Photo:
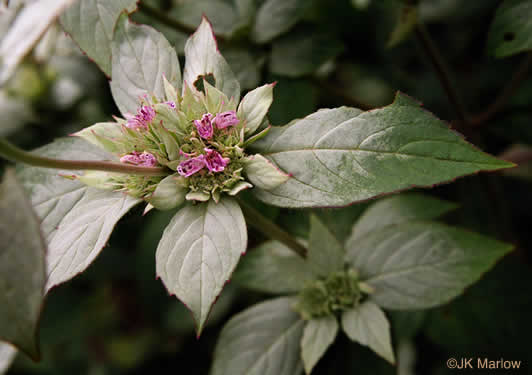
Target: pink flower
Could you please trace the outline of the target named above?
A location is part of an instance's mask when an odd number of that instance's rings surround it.
[[[126,127],[136,130],[141,128],[144,129],[148,129],[148,126],[155,117],[156,113],[154,109],[150,106],[142,106],[138,111],[136,116],[128,114],[125,116],[127,120]]]
[[[168,101],[164,103],[167,104],[170,108],[175,109],[176,107],[176,105],[174,101]]]
[[[205,163],[210,172],[220,172],[224,170],[226,165],[230,162],[230,158],[223,158],[220,153],[214,150],[208,149],[210,148],[205,148],[206,153],[205,158]]]
[[[135,151],[120,158],[120,162],[125,163],[141,166],[149,167],[153,167],[157,164],[157,160],[153,154],[146,152],[141,153]]]
[[[207,113],[203,115],[201,120],[194,120],[194,123],[196,127],[201,138],[205,139],[209,139],[212,137],[213,133],[213,127],[211,122],[213,115],[209,113]]]
[[[184,177],[188,177],[194,174],[199,171],[205,167],[205,156],[203,155],[196,156],[198,157],[191,158],[180,163],[177,169],[177,172]]]
[[[214,121],[218,129],[221,129],[233,126],[239,123],[239,119],[237,118],[236,113],[235,111],[225,111],[227,112],[218,113],[215,118]]]

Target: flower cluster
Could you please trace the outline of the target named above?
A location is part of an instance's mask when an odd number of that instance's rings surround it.
[[[172,194],[183,199],[173,199],[170,205],[174,206],[183,200],[200,201],[219,200],[222,194],[234,195],[244,189],[252,187],[253,171],[271,168],[270,175],[279,176],[276,181],[283,181],[287,177],[265,159],[246,155],[243,146],[251,141],[244,138],[256,131],[267,107],[263,107],[259,118],[248,117],[251,109],[244,110],[238,107],[236,101],[205,81],[203,91],[195,90],[185,85],[181,96],[165,78],[165,97],[161,99],[145,96],[135,114],[125,114],[124,119],[116,118],[116,123],[97,124],[78,134],[118,155],[121,163],[147,167],[167,167],[168,174],[158,177],[147,177],[108,173],[84,176],[81,181],[92,184],[97,181],[100,187],[125,191],[163,209],[170,208],[168,200],[163,198]],[[267,85],[257,89],[259,93],[269,96],[274,85]],[[249,118],[255,120],[250,125]]]
[[[298,301],[295,308],[305,320],[327,316],[351,309],[359,305],[363,296],[357,272],[351,269],[344,271],[338,271],[331,274],[323,280],[318,280],[310,282],[306,287],[301,290]]]

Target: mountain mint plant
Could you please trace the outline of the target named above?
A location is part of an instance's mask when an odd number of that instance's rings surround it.
[[[511,250],[510,246],[483,236],[437,223],[433,220],[456,208],[454,204],[417,194],[409,194],[384,199],[370,206],[353,227],[350,237],[342,244],[319,218],[311,215],[308,258],[304,260],[294,255],[279,242],[271,241],[250,252],[243,260],[235,275],[235,280],[244,287],[271,294],[291,294],[255,305],[232,318],[223,329],[216,348],[212,374],[295,374],[302,365],[308,375],[336,338],[340,327],[351,340],[368,347],[391,364],[395,363],[389,321],[382,309],[419,310],[444,304],[461,293],[465,288],[475,281],[500,258]],[[249,343],[252,336],[265,338]],[[264,324],[263,319],[269,319],[269,325]],[[278,358],[284,358],[283,363],[278,363]],[[242,348],[246,348],[245,355],[241,354]],[[388,220],[381,220],[385,213]]]
[[[482,171],[493,171],[514,166],[476,149],[411,98],[399,92],[391,105],[368,111],[350,107],[323,109],[282,126],[271,126],[267,115],[274,98],[274,84],[265,84],[241,96],[240,83],[219,50],[211,26],[205,17],[185,44],[183,73],[175,50],[161,33],[148,26],[132,23],[127,13],[135,10],[136,1],[125,1],[124,9],[108,2],[110,16],[101,22],[102,32],[93,38],[107,40],[103,49],[84,34],[77,21],[85,16],[81,0],[60,17],[63,27],[110,78],[111,93],[122,115],[109,122],[95,124],[27,154],[0,138],[0,155],[29,165],[7,173],[1,190],[7,201],[0,208],[7,218],[12,210],[17,211],[16,224],[28,219],[33,225],[24,229],[38,239],[24,246],[8,246],[0,263],[0,305],[6,306],[7,316],[20,316],[24,324],[13,325],[0,316],[0,337],[35,358],[40,357],[35,331],[44,294],[86,270],[106,245],[118,221],[131,209],[143,202],[145,210],[175,210],[156,248],[156,273],[170,294],[178,297],[192,313],[198,335],[202,332],[212,307],[236,268],[235,278],[243,287],[286,296],[258,304],[232,318],[222,331],[216,350],[212,374],[217,375],[265,374],[292,375],[311,371],[336,337],[340,326],[350,339],[367,346],[389,362],[395,361],[385,310],[425,309],[443,304],[457,296],[511,248],[503,243],[432,221],[452,208],[452,204],[416,195],[400,195],[378,201],[359,219],[346,242],[338,238],[313,214],[307,241],[296,240],[285,230],[266,218],[258,207],[263,204],[292,209],[345,206],[415,187],[429,187]],[[34,260],[32,274],[18,300],[9,297],[19,279],[5,270],[17,268],[21,254]],[[247,223],[271,238],[240,261],[248,246]],[[38,222],[23,194],[14,194],[20,184],[27,191]],[[0,233],[11,234],[11,226],[0,226]]]

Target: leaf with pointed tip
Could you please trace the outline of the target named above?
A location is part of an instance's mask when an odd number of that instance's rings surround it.
[[[44,296],[46,246],[39,227],[39,221],[24,193],[24,189],[17,180],[13,170],[9,169],[5,172],[0,189],[0,236],[2,243],[0,250],[0,314],[0,339],[10,342],[35,360],[40,357],[37,335],[37,328]]]
[[[156,262],[157,274],[161,279],[169,292],[176,295],[191,311],[197,324],[198,335],[200,334],[216,299],[229,279],[247,245],[247,231],[242,211],[233,198],[224,198],[218,204],[213,201],[187,206],[179,210],[165,230],[156,251]]]
[[[288,180],[290,176],[282,171],[269,160],[259,154],[247,156],[244,160],[244,172],[251,183],[256,187],[260,189],[269,190],[274,189]]]
[[[370,206],[362,215],[354,226],[350,239],[352,244],[361,239],[364,235],[381,229],[389,225],[397,225],[414,220],[418,221],[435,219],[457,208],[457,204],[441,200],[430,196],[417,193],[407,193],[393,196],[379,200]]]
[[[348,239],[346,246],[347,253],[346,259],[360,274],[360,278],[375,290],[371,297],[380,307],[392,309],[425,309],[443,304],[462,293],[466,287],[475,282],[503,256],[511,250],[512,246],[475,233],[433,222],[407,222],[403,224],[381,228],[366,235],[360,240]]]
[[[305,326],[301,342],[301,352],[306,374],[310,374],[314,367],[325,353],[328,348],[334,341],[337,335],[339,327],[336,316],[330,316],[311,320]]]
[[[275,241],[268,241],[255,248],[243,257],[233,276],[233,280],[243,287],[267,293],[278,294],[297,293],[304,287],[306,283],[316,278],[308,266],[308,262],[293,253],[294,252],[279,242]]]
[[[74,136],[78,136],[95,145],[111,153],[122,153],[124,151],[118,142],[114,140],[121,140],[124,136],[121,125],[115,122],[105,122],[103,123],[97,123],[91,126],[85,128],[73,134]]]
[[[257,12],[254,25],[251,32],[251,36],[253,40],[259,43],[266,43],[283,33],[287,31],[299,21],[303,17],[306,10],[311,6],[312,2],[307,0],[266,0],[260,7]]]
[[[255,196],[267,203],[287,207],[341,206],[416,186],[427,187],[480,171],[496,170],[514,165],[495,158],[478,150],[407,96],[398,94],[393,104],[383,108],[366,112],[346,107],[321,110],[300,120],[295,121],[284,127],[272,128],[266,136],[252,145],[252,149],[270,159],[284,171],[291,174],[292,178],[277,188],[269,191],[254,189]]]
[[[111,44],[117,20],[122,12],[130,13],[136,10],[138,0],[77,0],[61,15],[60,22],[65,30],[85,53],[93,60],[109,78],[111,75]]]
[[[314,27],[301,27],[273,41],[270,62],[270,69],[273,74],[277,74],[294,78],[300,77],[314,73],[327,62],[333,62],[336,57],[342,53],[344,46],[341,41],[330,32],[317,31]]]
[[[343,269],[345,253],[342,246],[329,230],[316,215],[310,215],[310,232],[307,259],[309,266],[317,276],[325,277],[333,272]]]
[[[44,34],[50,25],[58,18],[61,13],[73,0],[41,0],[27,4],[24,9],[20,12],[8,31],[1,40],[0,45],[0,86],[2,86],[12,75],[21,60],[25,57]]]
[[[166,95],[163,76],[180,91],[181,85],[181,73],[176,52],[163,35],[151,27],[144,25],[137,25],[131,22],[126,15],[122,14],[118,20],[112,43],[112,80],[110,84],[113,97],[122,114],[131,113],[136,113],[144,95],[154,95],[162,101]]]
[[[137,204],[140,200],[119,192],[106,191],[88,187],[79,181],[66,179],[59,175],[77,173],[73,171],[61,171],[43,168],[19,166],[18,177],[29,193],[34,208],[41,221],[41,227],[48,246],[46,261],[47,265],[47,274],[46,291],[72,278],[86,269],[95,259],[107,242],[114,227],[121,217]],[[115,160],[114,156],[79,138],[74,137],[59,139],[35,151],[40,155],[65,159],[106,160]]]
[[[237,113],[240,120],[245,123],[245,131],[250,135],[254,133],[259,127],[263,121],[273,101],[273,88],[276,84],[268,84],[257,88],[247,93],[244,97],[239,105]]]
[[[487,50],[490,54],[500,58],[510,56],[525,51],[532,50],[532,0],[505,0],[498,8],[488,36]]]
[[[211,375],[292,375],[301,373],[300,344],[304,323],[292,308],[295,299],[288,297],[283,297],[260,303],[234,316],[223,328],[215,349],[213,365],[211,371]]]
[[[395,360],[392,347],[389,322],[384,313],[376,304],[370,301],[366,301],[356,308],[344,312],[341,317],[343,331],[348,335],[348,337],[352,340],[368,347],[383,358],[393,364]]]
[[[199,77],[212,74],[215,80],[215,87],[224,93],[229,98],[234,98],[235,102],[238,102],[240,97],[240,85],[234,74],[218,49],[211,26],[207,19],[203,18],[201,23],[197,30],[187,41],[185,48],[185,64],[183,76],[184,84],[196,92],[197,90],[195,83]]]
[[[17,351],[14,347],[7,343],[0,342],[0,375],[4,375],[7,371],[11,365],[16,356],[17,352]]]
[[[177,174],[173,174],[166,177],[158,183],[156,189],[149,199],[149,203],[159,210],[168,210],[177,207],[185,201],[185,197],[188,191],[188,188],[184,187],[181,181],[182,177]]]

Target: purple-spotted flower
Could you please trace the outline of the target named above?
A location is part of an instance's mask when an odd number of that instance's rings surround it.
[[[136,115],[126,114],[125,116],[127,120],[126,125],[128,128],[136,130],[141,129],[148,129],[148,125],[152,122],[156,115],[155,110],[150,106],[142,106],[138,111]]]
[[[134,151],[120,158],[120,162],[130,164],[141,166],[149,167],[153,167],[157,165],[157,160],[153,154],[146,152],[142,152],[142,153]]]
[[[189,177],[202,169],[206,166],[205,157],[204,155],[200,155],[181,162],[177,168],[177,172],[182,176]]]
[[[201,120],[194,120],[194,123],[196,127],[201,138],[205,139],[209,139],[212,138],[213,134],[213,128],[211,120],[212,120],[213,116],[212,114],[208,113],[207,113],[202,116]]]
[[[226,111],[217,114],[214,120],[215,125],[219,129],[221,129],[236,125],[238,124],[240,120],[238,118],[235,111]]]
[[[164,103],[167,104],[170,108],[175,109],[176,109],[176,103],[173,101],[168,101]]]
[[[221,154],[213,149],[205,148],[206,155],[205,156],[205,163],[210,172],[220,172],[224,170],[227,165],[231,160],[228,158],[223,158]]]

